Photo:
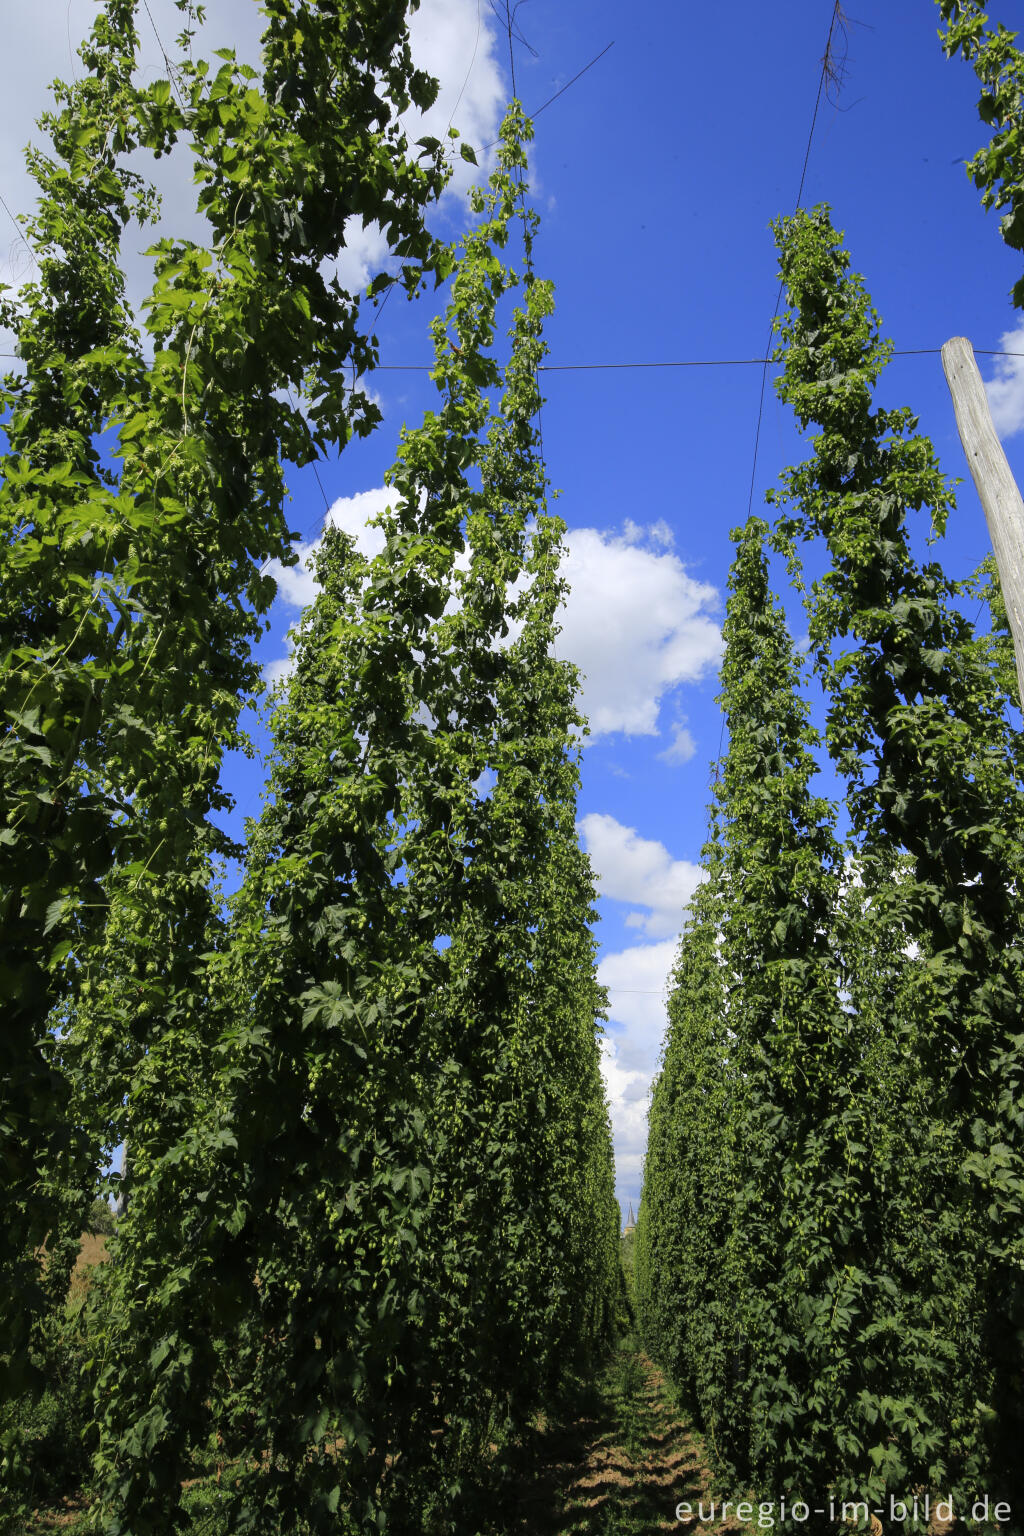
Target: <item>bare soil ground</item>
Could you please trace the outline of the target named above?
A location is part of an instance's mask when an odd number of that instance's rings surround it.
[[[731,1522],[702,1525],[696,1520],[681,1526],[674,1517],[678,1502],[711,1505],[711,1477],[700,1438],[672,1399],[661,1372],[642,1354],[622,1349],[564,1422],[539,1430],[530,1466],[510,1490],[507,1505],[493,1529],[509,1536],[634,1536],[658,1532],[721,1532],[740,1528]]]

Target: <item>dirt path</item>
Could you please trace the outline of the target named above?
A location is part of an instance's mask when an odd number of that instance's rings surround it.
[[[673,1404],[661,1374],[645,1355],[625,1348],[617,1353],[604,1373],[575,1405],[565,1421],[539,1432],[531,1470],[512,1485],[503,1515],[493,1529],[514,1536],[638,1536],[657,1532],[700,1533],[698,1522],[680,1524],[674,1519],[677,1502],[710,1503],[710,1476],[699,1437]],[[733,1528],[716,1524],[716,1532]]]

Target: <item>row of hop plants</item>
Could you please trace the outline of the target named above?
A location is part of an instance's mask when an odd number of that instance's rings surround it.
[[[528,261],[534,219],[521,209],[524,121],[514,108],[505,125],[498,167],[452,270],[450,305],[433,330],[440,408],[404,435],[389,481],[393,501],[375,522],[382,549],[370,558],[330,529],[315,560],[320,591],[295,636],[294,667],[272,718],[273,750],[265,810],[249,827],[244,878],[196,998],[195,1057],[185,1133],[169,1141],[164,1108],[181,1056],[136,1089],[128,1134],[135,1171],[111,1280],[113,1332],[98,1389],[105,1420],[98,1465],[126,1530],[162,1529],[194,1447],[214,1427],[237,1473],[227,1502],[229,1526],[259,1515],[276,1529],[331,1529],[340,1511],[367,1528],[421,1529],[426,1511],[445,1528],[487,1447],[525,1430],[571,1368],[601,1352],[615,1319],[618,1277],[610,1136],[598,1061],[591,877],[574,832],[580,721],[573,669],[553,659],[561,524],[547,514],[534,424],[541,324],[551,305],[550,286],[527,275],[504,374],[492,357],[496,307],[514,280],[499,258],[519,209]],[[156,1293],[148,1278],[176,1239],[188,1265]],[[485,389],[503,391],[492,414]]]
[[[639,1323],[650,1350],[693,1395],[719,1476],[735,1490],[754,1488],[775,1507],[864,1501],[873,1511],[926,1493],[968,1515],[979,1495],[1024,1511],[1021,1477],[1024,1135],[1018,1090],[1024,1063],[1021,1023],[1022,745],[1005,635],[981,640],[960,610],[964,589],[911,550],[911,517],[927,509],[938,537],[953,506],[952,492],[910,411],[875,407],[871,394],[891,349],[825,206],[775,224],[788,307],[780,323],[778,394],[812,435],[812,457],[783,475],[771,522],[754,516],[737,533],[727,609],[721,700],[729,742],[717,770],[702,882],[689,910],[672,981],[664,1056],[653,1092],[636,1257]],[[806,658],[794,644],[771,575],[782,559],[804,602],[809,633]],[[821,700],[821,729],[813,724],[809,697]]]
[[[134,0],[108,0],[49,124],[53,153],[35,155],[37,276],[5,310],[23,366],[5,381],[3,691],[11,816],[0,844],[5,985],[15,1002],[4,1043],[1,1127],[14,1204],[0,1259],[0,1362],[10,1411],[1,1420],[5,1514],[15,1517],[41,1483],[26,1422],[53,1385],[70,1264],[100,1169],[118,1142],[127,1148],[112,1255],[89,1290],[85,1480],[97,1529],[136,1536],[187,1526],[188,1485],[217,1453],[224,1530],[459,1530],[481,1466],[530,1427],[570,1374],[604,1351],[622,1304],[610,1132],[599,1061],[592,876],[575,831],[582,721],[575,669],[556,658],[563,524],[547,511],[537,381],[553,290],[535,275],[525,173],[530,124],[512,104],[488,190],[473,193],[471,230],[451,248],[427,235],[423,211],[444,185],[445,147],[430,139],[410,150],[399,117],[437,92],[409,58],[405,4],[268,2],[261,76],[227,54],[216,72],[191,55],[199,8],[188,4],[174,80],[137,86]],[[376,408],[345,381],[377,355],[358,300],[324,276],[350,217],[380,221],[403,267],[374,288],[448,282],[448,305],[432,327],[438,406],[402,435],[369,553],[331,527],[315,553],[317,595],[296,631],[291,673],[274,698],[265,804],[237,848],[218,830],[219,772],[259,678],[251,650],[274,592],[265,565],[289,555],[283,464],[303,464],[377,424]],[[162,153],[195,147],[196,180],[212,243],[162,241],[140,336],[118,263],[126,225],[153,212],[153,195],[124,161],[140,147]],[[241,886],[224,899],[216,875],[225,855],[240,861]]]
[[[983,1513],[1016,1531],[1024,1511],[1021,1457],[1024,1406],[1024,1036],[1021,1032],[1022,743],[1013,647],[992,558],[961,584],[911,551],[912,516],[929,512],[934,543],[955,503],[912,412],[875,408],[872,395],[890,348],[825,206],[775,225],[788,308],[780,325],[778,394],[811,436],[812,457],[783,475],[772,523],[755,517],[735,534],[722,683],[729,746],[718,766],[701,886],[690,906],[674,972],[662,1066],[654,1086],[636,1258],[639,1321],[649,1347],[693,1396],[720,1479],[780,1505],[864,1502],[894,1529],[925,1528],[924,1496],[945,1497],[967,1525]],[[1024,54],[976,0],[939,0],[944,51],[972,63],[982,87],[978,110],[993,137],[966,167],[1012,250],[1024,250]],[[795,648],[770,580],[780,558],[806,606],[807,658]],[[979,635],[961,610],[987,598],[993,631]],[[821,701],[821,729],[814,728],[808,697]]]

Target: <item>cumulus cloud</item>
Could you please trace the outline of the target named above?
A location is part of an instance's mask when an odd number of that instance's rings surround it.
[[[296,656],[293,649],[289,649],[287,654],[267,664],[263,669],[263,681],[270,688],[275,688],[286,680],[293,672],[296,662]]]
[[[346,532],[354,539],[357,550],[367,559],[372,559],[384,549],[385,539],[381,529],[369,524],[393,500],[394,494],[389,488],[379,487],[338,499],[331,505],[325,522]],[[285,567],[275,560],[267,569],[277,583],[279,600],[289,608],[300,611],[313,602],[319,589],[312,568],[312,559],[320,543],[319,539],[297,547],[298,565]],[[285,655],[271,660],[263,667],[263,680],[269,686],[274,686],[289,676],[294,666],[293,633],[290,629],[287,636],[288,649]]]
[[[475,148],[482,168],[489,161],[482,148],[496,138],[508,93],[497,59],[498,39],[489,9],[475,0],[421,0],[420,8],[409,17],[410,45],[417,64],[439,81],[439,97],[427,113],[405,120],[412,139],[429,136],[444,140],[449,124],[458,130],[463,140]],[[458,155],[449,192],[464,193],[480,172]]]
[[[602,1044],[602,1069],[608,1094],[615,1155],[617,1195],[624,1211],[630,1201],[636,1211],[640,1197],[643,1157],[647,1141],[647,1114],[650,1086],[658,1066],[667,1021],[666,1004],[668,978],[675,958],[676,940],[666,940],[658,943],[641,945],[604,956],[599,965],[598,978],[609,990],[609,1030]]]
[[[5,109],[0,126],[0,157],[5,168],[4,196],[13,214],[31,212],[36,196],[35,186],[24,166],[23,149],[30,140],[45,151],[49,140],[34,124],[40,115],[53,107],[50,85],[56,76],[70,82],[83,72],[76,48],[89,32],[96,15],[96,0],[69,0],[58,7],[26,5],[6,8],[4,42],[9,66],[5,76]],[[149,153],[133,156],[133,167],[156,185],[164,202],[159,225],[126,231],[123,252],[129,297],[136,306],[151,287],[151,263],[141,252],[165,235],[203,240],[207,224],[196,214],[192,155],[185,151],[155,160]],[[210,11],[201,48],[234,47],[241,60],[255,64],[259,56],[259,36],[265,20],[250,0],[220,0]],[[183,19],[173,0],[150,0],[148,11],[139,10],[139,78],[144,82],[168,77],[162,51],[165,47],[173,60]],[[33,259],[6,213],[0,212],[6,226],[0,248],[0,280],[16,286],[31,274]]]
[[[429,136],[446,143],[449,126],[458,130],[462,140],[477,150],[478,168],[456,151],[452,157],[453,173],[441,202],[446,218],[462,221],[465,193],[493,164],[494,152],[483,153],[483,147],[496,139],[507,93],[497,59],[498,41],[491,14],[475,0],[424,0],[409,18],[410,43],[415,62],[440,82],[437,100],[425,114],[413,108],[402,120],[410,142]],[[365,288],[373,274],[390,266],[387,240],[377,223],[364,227],[354,219],[345,230],[346,247],[337,264],[338,281],[352,293]]]
[[[670,764],[680,765],[690,760],[696,753],[696,744],[691,733],[683,722],[677,722],[673,729],[673,736],[669,746],[657,755],[660,760]]]
[[[996,358],[995,363],[995,376],[985,386],[995,428],[1001,438],[1007,438],[1024,430],[1024,324],[1000,336],[1000,345],[1003,350],[1022,355]]]
[[[646,530],[628,522],[624,534],[595,529],[570,530],[562,570],[571,584],[557,644],[558,654],[575,662],[583,674],[581,703],[595,737],[614,732],[657,735],[662,704],[681,683],[699,680],[720,659],[721,635],[714,615],[720,604],[715,587],[695,581],[669,547],[672,534],[663,521]],[[384,508],[392,493],[382,486],[336,501],[328,517],[354,535],[363,552],[371,556],[384,546],[379,531],[366,529],[366,519]],[[272,568],[284,602],[301,608],[315,596],[315,584],[304,563],[316,545],[306,545],[299,550],[302,565],[291,569]],[[678,719],[662,758],[671,763],[685,763],[697,750],[690,733]]]
[[[718,663],[721,651],[720,629],[714,616],[720,604],[715,587],[695,580],[668,546],[672,535],[663,522],[645,531],[630,523],[621,536],[591,527],[570,531],[563,571],[571,587],[558,644],[559,653],[574,661],[584,673],[582,703],[594,737],[613,732],[635,735],[657,735],[662,702],[680,683],[697,681]]]
[[[682,928],[683,912],[703,875],[699,865],[673,858],[661,842],[641,837],[635,829],[622,825],[612,815],[592,813],[582,817],[578,827],[595,870],[600,895],[647,911],[633,910],[626,919],[628,926],[641,928],[649,937],[658,938],[678,934]]]
[[[383,531],[370,525],[370,519],[382,512],[394,499],[395,493],[385,486],[337,499],[331,506],[325,521],[352,536],[360,553],[369,560],[384,550],[385,541]],[[319,539],[298,547],[299,564],[283,568],[276,560],[269,568],[269,573],[277,581],[279,598],[289,607],[300,610],[311,604],[319,590],[311,568],[312,558],[320,543]],[[277,663],[271,663],[265,674],[269,675]]]
[[[615,1043],[606,1037],[602,1042],[601,1068],[609,1104],[614,1154],[616,1194],[624,1216],[630,1203],[636,1213],[642,1186],[643,1160],[646,1147],[649,1082],[642,1074],[625,1070],[618,1064]]]
[[[497,36],[492,15],[475,0],[423,0],[410,19],[411,46],[416,63],[439,79],[439,98],[425,115],[412,108],[402,121],[411,142],[428,135],[444,140],[450,123],[476,148],[494,140],[507,94],[497,59]],[[95,0],[67,0],[56,15],[51,6],[15,6],[5,16],[5,46],[9,65],[5,82],[5,110],[0,127],[0,151],[5,169],[4,197],[14,215],[32,210],[36,190],[23,164],[22,148],[31,139],[44,148],[46,138],[33,126],[40,114],[51,107],[50,82],[56,77],[72,80],[82,71],[76,50],[95,18]],[[151,286],[151,262],[141,253],[163,235],[204,241],[208,227],[196,211],[192,155],[184,150],[155,161],[147,153],[136,156],[136,168],[157,185],[164,202],[159,225],[126,232],[124,254],[129,296],[136,308]],[[259,40],[265,19],[251,0],[217,0],[193,49],[203,57],[222,45],[233,47],[241,61],[259,66]],[[183,21],[173,0],[153,0],[138,15],[141,79],[167,78],[163,47],[173,60]],[[379,228],[353,219],[345,229],[346,247],[336,268],[339,281],[352,292],[364,288],[373,274],[388,265],[387,243]],[[0,239],[0,281],[16,287],[32,273],[32,257],[8,214],[0,209],[5,228]],[[490,162],[482,155],[480,171],[456,155],[454,174],[444,201],[450,213],[461,212],[462,195]]]
[[[673,938],[650,944],[642,944],[605,955],[599,963],[599,979],[610,991],[610,1040],[616,1047],[616,1060],[623,1070],[640,1073],[649,1081],[656,1069],[665,1028],[665,1004],[667,980],[675,958],[679,940]]]

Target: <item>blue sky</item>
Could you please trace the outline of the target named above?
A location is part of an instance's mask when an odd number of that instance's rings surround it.
[[[716,665],[732,528],[746,519],[761,381],[757,366],[547,372],[542,438],[568,531],[571,598],[561,643],[587,673],[585,701],[595,729],[584,754],[580,828],[600,882],[602,978],[612,990],[606,1061],[616,1140],[620,1200],[638,1201],[648,1088],[664,1029],[663,988],[703,842],[710,764],[720,744]],[[532,161],[533,200],[542,218],[535,264],[556,286],[557,311],[549,329],[551,365],[762,357],[778,286],[769,220],[795,206],[833,0],[700,7],[655,0],[629,9],[600,0],[528,0],[517,10],[516,83],[525,108],[533,111],[611,42],[603,58],[538,117]],[[1020,269],[964,173],[963,162],[984,140],[973,73],[960,61],[945,61],[937,39],[938,10],[931,0],[860,0],[836,43],[844,80],[821,100],[804,189],[804,205],[828,201],[897,350],[937,348],[954,333],[995,350],[1020,322],[1007,297]],[[414,28],[419,60],[442,78],[442,96],[424,132],[454,121],[477,146],[493,139],[510,87],[508,43],[488,0],[424,0]],[[16,63],[2,117],[3,199],[19,211],[31,196],[15,155],[44,101],[46,80],[69,67],[68,40],[81,36],[92,10],[87,0],[17,9],[9,19],[8,58]],[[984,520],[965,466],[938,354],[894,358],[880,386],[879,400],[913,407],[949,475],[965,480],[939,557],[953,574],[966,574],[989,548]],[[355,530],[375,504],[403,422],[416,423],[433,394],[424,373],[384,370],[368,381],[384,410],[383,428],[319,470],[336,517]],[[431,300],[412,305],[394,297],[378,325],[384,364],[428,364]],[[768,382],[752,504],[804,450]],[[984,377],[1011,370],[992,397],[1012,468],[1024,476],[1024,368],[979,356]],[[259,23],[250,0],[215,0],[210,6],[210,46],[229,42],[251,55]],[[287,633],[311,587],[297,572],[286,575],[261,655],[271,669],[287,655]],[[323,524],[325,500],[309,472],[293,476],[293,524],[309,543]],[[382,248],[371,233],[354,232],[344,274],[356,282],[377,270]],[[259,810],[260,765],[231,764],[239,816]],[[167,225],[186,229],[187,171],[171,172],[166,184]],[[438,227],[455,234],[464,216],[467,167],[437,215]],[[167,43],[177,30],[171,0],[153,0],[151,12]],[[9,274],[24,275],[25,258],[9,225],[11,244],[0,246]],[[1024,24],[1024,7],[1009,0],[992,13],[1011,26]],[[146,263],[133,256],[129,270],[141,293]],[[147,38],[148,68],[162,73],[154,39]],[[804,631],[799,607],[790,603],[795,635]]]

